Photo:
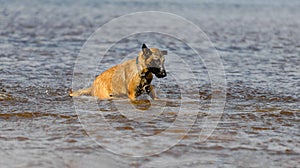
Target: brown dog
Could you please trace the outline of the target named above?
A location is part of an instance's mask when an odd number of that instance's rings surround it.
[[[166,77],[166,72],[164,66],[164,57],[167,53],[167,51],[161,51],[155,47],[150,49],[143,43],[142,50],[135,59],[130,60],[126,61],[107,70],[100,74],[95,80],[93,84],[90,88],[79,90],[70,94],[70,96],[89,95],[95,96],[101,99],[107,99],[116,97],[120,97],[126,95],[128,96],[130,100],[136,100],[137,97],[144,93],[146,93],[150,95],[153,100],[156,96],[154,91],[154,87],[150,84],[153,78],[154,73],[156,77],[161,78]]]

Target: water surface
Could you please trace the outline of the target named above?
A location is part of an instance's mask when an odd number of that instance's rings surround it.
[[[210,1],[196,2],[166,1],[165,3],[140,1],[92,1],[88,2],[70,1],[21,1],[1,1],[0,14],[0,105],[0,146],[1,167],[100,167],[179,167],[297,167],[300,163],[300,134],[299,130],[300,112],[300,68],[300,21],[299,2],[263,1],[240,2],[236,1]],[[163,105],[166,109],[161,113],[155,110],[150,113],[129,115],[140,122],[128,119],[118,112],[118,108],[132,106],[125,100],[118,100],[118,106],[109,101],[98,101],[90,97],[76,99],[78,103],[96,102],[98,108],[85,113],[76,112],[74,100],[67,95],[72,87],[73,70],[77,56],[84,43],[93,32],[102,25],[115,17],[132,12],[146,10],[160,10],[174,13],[187,18],[199,26],[207,35],[221,56],[227,82],[226,105],[221,119],[213,133],[205,142],[199,142],[199,134],[210,103],[212,92],[206,66],[194,56],[190,48],[181,41],[164,36],[164,40],[159,40],[162,36],[158,34],[141,34],[128,37],[112,48],[100,63],[94,75],[115,64],[135,56],[127,54],[136,52],[144,38],[152,45],[160,47],[167,46],[170,51],[182,56],[191,66],[197,78],[197,85],[192,88],[179,89],[174,73],[181,70],[182,63],[170,58],[166,61],[166,66],[170,70],[167,78],[154,81],[162,100],[152,102],[151,107],[158,110]],[[78,116],[90,125],[91,130],[102,132],[97,138],[104,139],[107,144],[117,144],[129,147],[123,151],[131,154],[130,147],[135,143],[120,141],[115,138],[108,139],[111,135],[102,128],[98,118],[102,116],[117,130],[125,135],[144,136],[153,136],[165,130],[175,121],[183,95],[180,93],[187,93],[190,98],[195,96],[198,101],[184,101],[191,108],[185,111],[194,111],[192,107],[199,106],[197,119],[189,133],[177,144],[167,151],[151,156],[139,158],[126,157],[115,154],[106,148],[96,143],[79,121]],[[156,140],[163,145],[169,143],[168,138],[180,134],[182,130],[176,130]],[[83,80],[82,87],[88,86],[92,81]],[[187,91],[196,89],[196,93]]]

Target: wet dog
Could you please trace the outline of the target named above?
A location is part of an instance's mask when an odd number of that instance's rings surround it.
[[[156,99],[154,88],[151,82],[153,78],[153,73],[156,77],[161,78],[166,77],[167,75],[164,65],[164,55],[167,55],[167,51],[163,51],[156,48],[148,48],[144,43],[142,46],[142,50],[135,59],[129,60],[115,66],[114,66],[100,74],[95,80],[93,84],[90,88],[84,89],[79,90],[70,94],[70,96],[90,95],[98,97],[100,99],[108,99],[112,98],[121,97],[125,95],[131,100],[136,100],[137,97],[146,92],[152,99]]]

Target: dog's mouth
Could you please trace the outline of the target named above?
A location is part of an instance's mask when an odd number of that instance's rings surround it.
[[[167,74],[165,70],[161,70],[160,68],[148,68],[150,72],[151,72],[158,78],[162,78],[167,76]]]

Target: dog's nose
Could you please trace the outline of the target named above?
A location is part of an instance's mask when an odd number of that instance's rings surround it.
[[[166,75],[167,77],[166,71],[164,69],[161,73],[161,76],[165,77]]]

